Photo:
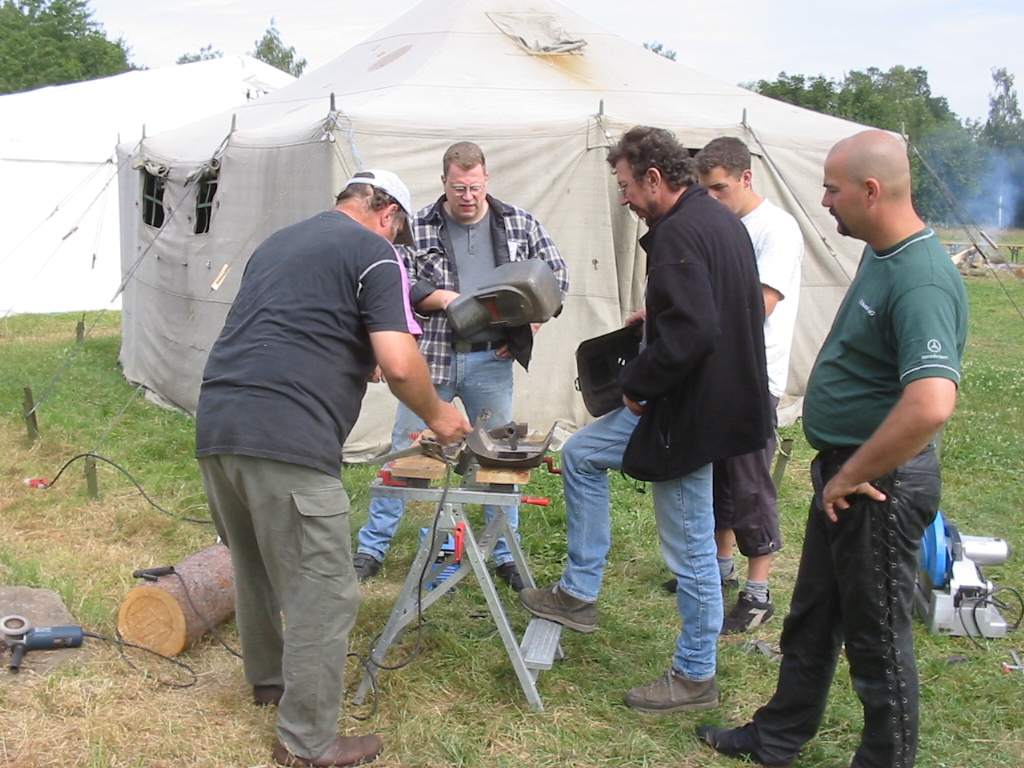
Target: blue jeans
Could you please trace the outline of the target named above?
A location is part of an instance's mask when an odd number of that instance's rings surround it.
[[[655,511],[664,560],[678,581],[677,602],[683,625],[673,659],[673,666],[688,679],[703,680],[715,675],[716,645],[723,618],[723,610],[714,536],[712,469],[710,464],[682,478],[652,484]],[[638,419],[627,408],[621,408],[582,428],[567,441],[562,451],[563,479],[567,514],[568,564],[559,583],[559,588],[578,599],[592,602],[598,599],[611,538],[610,501],[607,470],[620,470],[624,452]]]
[[[562,475],[567,518],[567,535],[568,563],[560,581],[560,589],[578,599],[590,602],[596,601],[600,590],[611,537],[610,504],[608,470],[621,470],[623,453],[639,418],[623,407],[585,426],[572,435],[562,448]]]
[[[457,397],[462,401],[469,419],[474,425],[482,410],[491,411],[490,425],[497,426],[508,423],[511,418],[513,379],[513,360],[496,356],[493,350],[462,354],[452,352],[452,382],[435,386],[440,399],[451,402]],[[405,510],[404,500],[376,497],[371,500],[368,521],[358,532],[358,553],[368,554],[382,563]],[[420,432],[427,427],[422,420],[403,404],[399,403],[392,435],[391,452],[408,448],[412,444],[411,434]],[[513,557],[503,536],[496,543],[493,554],[496,566],[512,561]],[[508,506],[504,509],[513,532],[518,530],[518,506]],[[494,517],[495,507],[484,506],[486,521]]]
[[[723,606],[714,529],[712,465],[708,464],[693,472],[677,479],[652,483],[653,500],[660,542],[665,563],[677,580],[676,597],[682,625],[673,660],[673,667],[686,678],[697,681],[709,679],[715,675],[717,642],[723,622]]]

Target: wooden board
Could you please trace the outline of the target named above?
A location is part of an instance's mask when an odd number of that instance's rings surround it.
[[[395,460],[385,466],[391,471],[392,477],[398,479],[405,478],[412,479],[443,480],[446,474],[446,464],[436,459],[424,455],[405,457]],[[529,481],[532,470],[528,469],[501,469],[478,467],[475,476],[476,481],[483,484],[522,485]]]
[[[479,467],[476,472],[476,479],[478,483],[512,485],[525,485],[530,479],[532,470],[528,469],[501,469],[486,467]]]
[[[404,457],[391,462],[385,467],[391,470],[392,478],[411,478],[418,479],[439,480],[445,477],[447,469],[443,462],[425,455]]]

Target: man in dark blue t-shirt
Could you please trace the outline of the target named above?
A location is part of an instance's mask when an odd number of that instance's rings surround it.
[[[342,446],[358,415],[367,382],[378,365],[395,395],[420,416],[444,443],[460,439],[471,427],[454,407],[438,398],[413,334],[419,330],[410,312],[404,268],[391,242],[408,239],[411,202],[407,187],[388,171],[365,171],[350,179],[335,208],[278,231],[259,246],[249,260],[235,301],[206,365],[196,418],[197,452],[214,523],[231,552],[236,584],[236,611],[247,677],[257,704],[279,704],[275,761],[282,765],[350,766],[371,760],[383,750],[378,736],[345,737],[337,734],[344,664],[361,597],[352,563],[347,498],[340,477]]]

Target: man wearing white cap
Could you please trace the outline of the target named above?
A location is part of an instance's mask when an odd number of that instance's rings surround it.
[[[236,611],[247,679],[256,705],[279,704],[274,761],[291,766],[344,766],[371,762],[383,749],[378,736],[346,737],[337,734],[344,664],[361,597],[351,555],[347,497],[340,478],[342,445],[358,415],[367,380],[379,364],[393,392],[446,442],[460,439],[471,427],[454,407],[438,398],[413,333],[419,331],[410,311],[405,270],[391,243],[410,242],[411,195],[394,173],[375,170],[358,173],[338,196],[335,208],[276,232],[257,248],[247,264],[236,298],[206,365],[196,418],[197,454],[215,526],[231,551],[236,583]]]

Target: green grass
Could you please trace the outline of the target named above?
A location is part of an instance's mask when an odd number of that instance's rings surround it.
[[[430,768],[442,766],[624,768],[732,765],[698,746],[691,732],[700,723],[741,724],[772,694],[778,667],[744,648],[748,637],[722,639],[718,661],[723,705],[712,713],[643,718],[621,703],[624,689],[653,679],[668,666],[679,620],[673,602],[657,585],[665,578],[648,493],[631,479],[612,477],[614,542],[599,607],[599,631],[587,637],[569,631],[562,637],[566,658],[537,681],[547,712],[531,713],[476,587],[470,582],[429,609],[420,654],[407,668],[381,674],[381,706],[369,723],[354,723],[343,710],[342,732],[378,731],[386,741],[381,766]],[[52,477],[70,457],[92,449],[123,466],[172,515],[206,517],[189,417],[161,409],[134,394],[118,368],[119,317],[110,313],[85,318],[92,331],[80,348],[75,346],[76,315],[10,317],[0,322],[0,584],[53,588],[87,629],[113,636],[118,608],[136,568],[173,563],[213,542],[211,527],[184,522],[149,506],[126,477],[102,461],[97,468],[101,498],[88,498],[81,460],[71,465],[54,488],[41,492],[22,485],[23,477]],[[239,662],[207,637],[180,657],[200,674],[198,685],[186,690],[167,689],[128,667],[111,647],[89,640],[87,658],[46,678],[0,679],[0,766],[235,767],[266,764],[274,736],[274,713],[249,706]],[[1024,306],[1024,286],[1007,272],[967,280],[972,307],[971,333],[959,406],[943,437],[944,511],[965,533],[1006,537],[1017,552],[1024,552],[1024,354],[1024,320],[1013,305]],[[1024,762],[1024,673],[1004,674],[999,665],[1006,650],[1023,647],[1015,634],[976,646],[966,639],[930,635],[920,623],[915,631],[922,682],[922,725],[918,765],[927,768],[1019,768]],[[552,499],[549,507],[523,507],[521,530],[524,548],[539,583],[557,579],[565,557],[565,513],[559,477],[538,471],[524,492]],[[387,619],[432,508],[412,504],[381,577],[368,584],[350,649],[364,653]],[[812,455],[797,425],[782,430],[797,441],[779,499],[785,545],[773,571],[773,596],[780,615],[786,610],[797,565],[809,491],[807,468]],[[858,739],[860,709],[841,661],[826,720],[797,766],[847,766]],[[29,385],[39,397],[68,359],[72,361],[38,409],[42,440],[30,446],[22,417],[22,389]],[[372,466],[346,466],[343,476],[353,502],[352,531],[365,521]],[[1005,565],[984,570],[1000,586],[1024,588],[1024,556],[1015,554]],[[516,633],[522,633],[528,618],[504,585],[499,587]],[[776,643],[782,622],[777,618],[755,636]],[[409,632],[389,658],[410,654],[415,640]],[[171,668],[146,662],[149,673],[174,678]],[[221,627],[230,642],[238,644],[234,625]],[[357,683],[360,669],[350,661],[348,679]]]

